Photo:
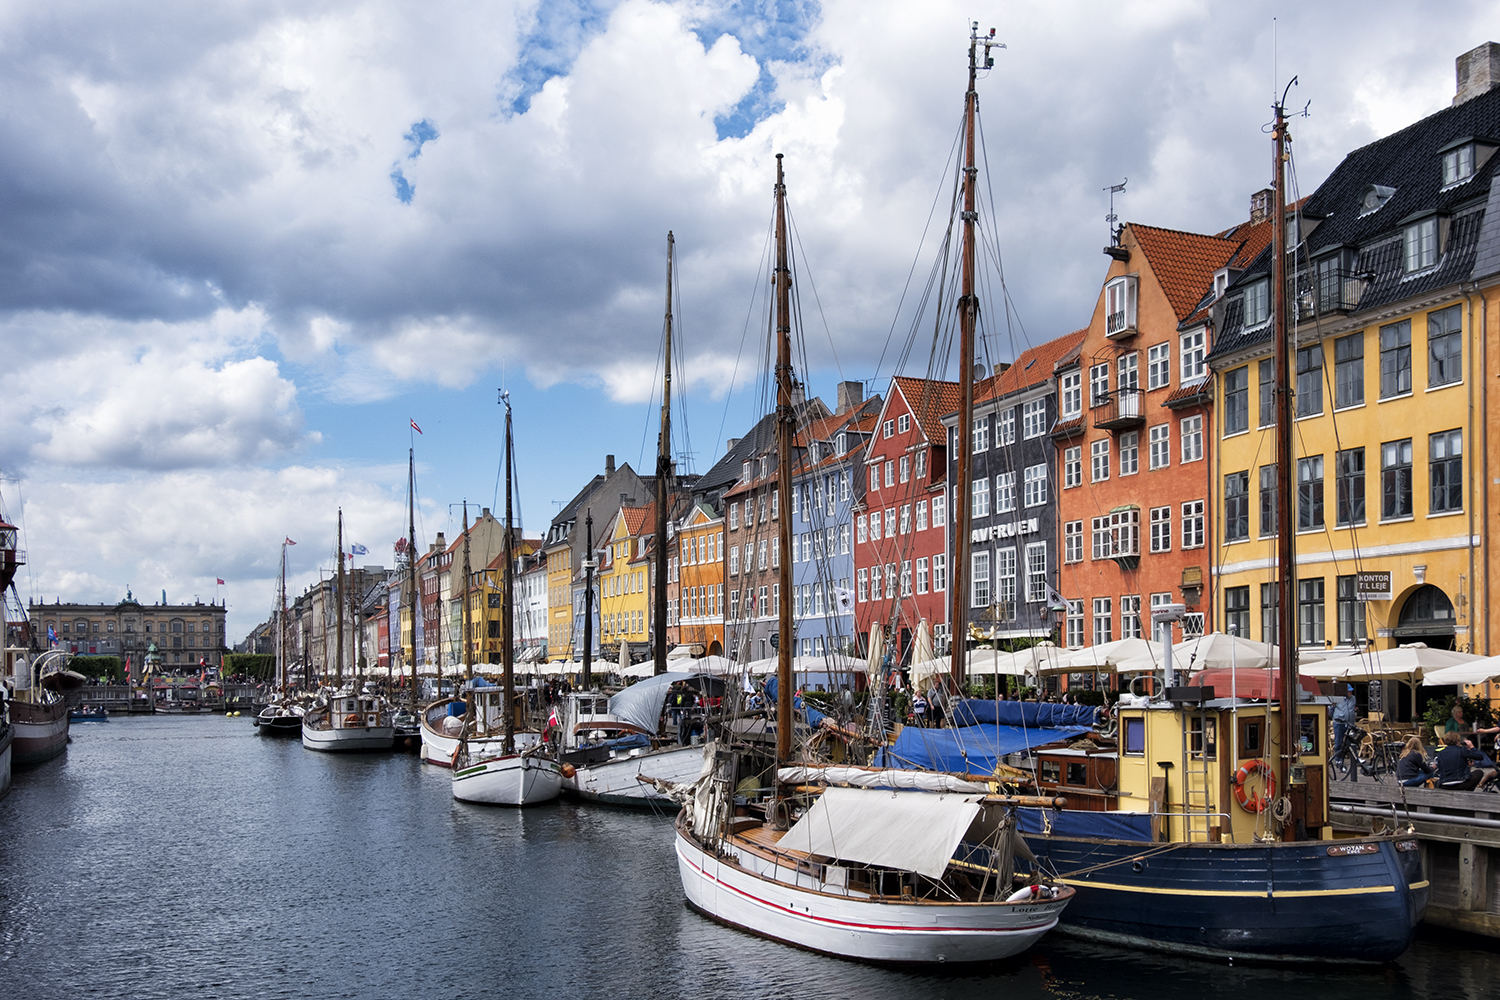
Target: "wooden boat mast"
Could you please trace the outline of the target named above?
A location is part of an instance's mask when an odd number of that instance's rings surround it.
[[[279,611],[277,635],[277,652],[279,683],[279,689],[284,696],[287,690],[286,661],[286,587],[285,583],[286,573],[286,543],[284,539],[281,550],[281,560],[279,578]],[[143,669],[142,677],[146,676]]]
[[[505,516],[504,549],[506,557],[504,576],[504,596],[502,602],[502,654],[504,698],[504,754],[515,753],[514,680],[514,652],[513,648],[514,620],[512,599],[514,574],[513,504],[514,454],[512,431],[512,412],[508,394],[503,391],[501,397],[506,409],[505,420]]]
[[[462,652],[466,676],[466,680],[473,681],[472,644],[470,631],[469,612],[471,577],[470,550],[470,528],[467,515],[467,503],[465,498],[463,505],[463,578],[461,614],[461,626],[463,638]]]
[[[338,536],[337,553],[338,567],[335,585],[336,615],[336,625],[337,631],[335,647],[336,652],[335,673],[335,690],[341,690],[343,679],[344,639],[345,616],[344,611],[345,581],[344,552],[342,528],[342,508],[338,509]]]
[[[655,513],[656,565],[653,612],[654,650],[654,676],[666,673],[667,581],[668,553],[667,544],[668,502],[672,472],[670,427],[673,316],[672,311],[672,290],[674,255],[674,236],[670,230],[667,237],[667,272],[665,320],[664,379],[656,475],[656,509]]]
[[[790,343],[790,290],[791,282],[787,244],[783,155],[778,153],[775,193],[775,229],[776,249],[774,283],[775,289],[777,413],[776,434],[778,464],[776,481],[780,499],[789,506],[777,517],[779,560],[778,639],[777,648],[777,764],[790,760],[793,724],[792,624],[790,483],[791,464],[791,442],[797,419],[793,403],[793,380]]]
[[[416,566],[417,558],[415,543],[414,508],[414,448],[409,448],[408,531],[408,567],[407,582],[405,588],[412,633],[411,672],[411,686],[410,695],[413,712],[419,709],[416,626],[418,610]]]
[[[1302,839],[1306,813],[1306,787],[1304,769],[1299,763],[1300,726],[1297,642],[1295,535],[1292,498],[1295,481],[1293,473],[1293,406],[1290,382],[1291,352],[1295,349],[1286,302],[1286,270],[1285,173],[1287,133],[1283,91],[1282,100],[1274,106],[1273,140],[1272,255],[1272,299],[1276,381],[1277,567],[1281,725],[1281,749],[1275,770],[1291,806],[1282,834],[1284,840]]]
[[[584,624],[582,659],[582,686],[586,691],[592,688],[593,597],[594,571],[597,566],[592,533],[592,520],[591,507],[586,512],[586,546],[583,567],[585,571]]]

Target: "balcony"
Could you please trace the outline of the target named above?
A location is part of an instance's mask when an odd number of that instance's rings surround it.
[[[1126,430],[1142,427],[1144,423],[1142,391],[1137,388],[1122,388],[1093,398],[1091,412],[1093,425],[1098,428],[1112,430]]]
[[[1106,317],[1106,338],[1113,340],[1122,340],[1135,336],[1138,332],[1134,319],[1126,310],[1122,309],[1109,313]]]

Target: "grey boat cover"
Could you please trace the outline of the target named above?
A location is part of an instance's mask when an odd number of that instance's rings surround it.
[[[668,672],[663,674],[650,677],[622,690],[609,699],[608,713],[621,721],[636,727],[645,732],[655,734],[658,730],[662,711],[672,683],[689,680],[705,675],[695,672]]]

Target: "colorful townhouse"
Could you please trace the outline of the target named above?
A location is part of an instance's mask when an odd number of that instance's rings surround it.
[[[1130,637],[1163,638],[1149,617],[1153,608],[1181,602],[1188,610],[1176,639],[1200,634],[1215,627],[1206,588],[1210,575],[1210,482],[1214,462],[1208,358],[1211,332],[1206,304],[1259,239],[1264,247],[1270,223],[1253,215],[1251,221],[1219,237],[1126,223],[1105,252],[1111,259],[1091,320],[1075,353],[1056,366],[1059,421],[1052,434],[1059,454],[1062,567],[1059,590],[1068,603],[1062,641],[1073,649]]]
[[[669,570],[670,574],[668,620],[670,645],[687,647],[693,656],[724,655],[724,631],[726,600],[725,519],[703,500],[696,500],[681,519],[674,540]]]
[[[1223,327],[1212,354],[1218,447],[1213,499],[1221,524],[1216,540],[1216,599],[1226,622],[1262,641],[1278,640],[1278,574],[1295,572],[1297,644],[1307,649],[1390,647],[1408,643],[1489,653],[1490,559],[1487,524],[1494,497],[1483,459],[1492,443],[1484,403],[1495,362],[1482,341],[1500,257],[1500,92],[1489,88],[1350,154],[1287,221],[1296,266],[1288,269],[1293,344],[1287,372],[1294,411],[1292,524],[1277,523],[1273,397],[1275,325],[1270,308],[1270,253],[1264,253],[1232,283],[1225,297]],[[1405,685],[1386,685],[1377,709],[1408,719],[1412,708]],[[1277,532],[1295,531],[1296,570],[1276,566]],[[1484,274],[1491,286],[1485,291],[1474,280]]]
[[[863,465],[859,457],[874,428],[882,402],[879,396],[864,400],[862,382],[844,382],[839,384],[837,408],[832,416],[807,423],[799,433],[797,453],[801,459],[792,476],[792,610],[796,625],[796,655],[810,657],[851,652],[855,646],[853,530],[853,511],[864,491]]]
[[[976,385],[971,465],[971,511],[969,620],[984,639],[1053,638],[1061,615],[1048,595],[1059,583],[1059,540],[1057,463],[1051,435],[1059,422],[1054,368],[1062,359],[1075,360],[1086,331],[1078,331],[1023,351],[1012,364]],[[956,441],[957,411],[942,418],[949,441]],[[949,452],[947,477],[952,482],[957,458]]]
[[[622,644],[627,645],[632,662],[652,656],[651,583],[654,568],[650,561],[654,551],[655,503],[642,506],[621,506],[605,524],[603,538],[600,543],[597,575],[600,624],[600,656],[618,663]]]
[[[947,585],[948,574],[947,499],[948,438],[940,418],[958,409],[958,383],[894,376],[863,453],[864,494],[854,508],[855,627],[860,651],[868,652],[871,633],[880,630],[896,662],[908,661],[920,624],[925,620],[939,652],[946,644],[948,628]]]

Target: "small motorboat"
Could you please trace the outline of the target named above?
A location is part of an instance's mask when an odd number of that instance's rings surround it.
[[[102,706],[92,706],[82,705],[77,708],[71,709],[69,713],[70,722],[101,721],[108,721],[109,717],[108,711]]]

